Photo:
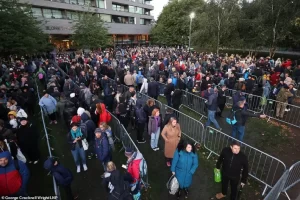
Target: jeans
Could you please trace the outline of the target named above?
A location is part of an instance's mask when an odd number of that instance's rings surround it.
[[[166,95],[167,103],[167,104],[170,108],[172,105],[172,99],[171,95]]]
[[[153,133],[151,133],[151,148],[153,149],[158,147],[158,143],[160,131],[160,127],[158,127],[157,131]]]
[[[243,141],[244,134],[245,130],[245,126],[239,125],[233,125],[232,128],[232,137],[241,141]]]
[[[218,123],[215,118],[215,115],[216,111],[214,111],[208,110],[208,119],[205,125],[206,126],[210,126],[211,121],[215,126],[217,129],[220,129],[220,127]]]
[[[83,148],[75,147],[75,149],[71,151],[75,162],[76,166],[80,166],[80,162],[79,158],[80,160],[81,158],[82,164],[86,164],[86,157],[85,152]]]
[[[145,125],[144,123],[136,123],[137,135],[137,140],[139,141],[141,141],[145,138],[143,137]]]

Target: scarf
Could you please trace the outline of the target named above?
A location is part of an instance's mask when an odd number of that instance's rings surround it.
[[[77,128],[77,130],[75,132],[72,128],[71,131],[72,139],[76,139],[78,137],[82,137],[82,134],[80,128]]]

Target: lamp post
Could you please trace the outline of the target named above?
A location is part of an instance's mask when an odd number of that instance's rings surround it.
[[[190,16],[190,20],[189,35],[189,50],[190,52],[191,40],[191,35],[192,21],[195,16],[195,14],[193,11],[191,14],[190,12],[189,18]]]

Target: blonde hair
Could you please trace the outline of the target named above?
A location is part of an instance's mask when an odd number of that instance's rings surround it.
[[[153,118],[156,114],[156,113],[160,111],[159,109],[155,108],[156,109],[153,109],[152,114]]]
[[[115,170],[116,170],[116,168],[115,164],[111,161],[107,163],[106,168],[107,166],[107,171],[111,172]]]
[[[108,129],[109,126],[108,126],[106,122],[102,122],[101,121],[100,126],[102,126],[106,129],[104,130]]]

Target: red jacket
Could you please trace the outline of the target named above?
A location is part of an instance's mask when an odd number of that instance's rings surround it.
[[[133,184],[134,183],[137,181],[140,181],[140,165],[139,167],[141,160],[142,162],[143,157],[141,153],[139,152],[137,152],[136,158],[128,164],[128,166],[127,170],[130,175],[131,175],[134,180]]]
[[[285,61],[283,64],[282,62],[282,66],[286,68],[287,67],[292,65],[292,64],[291,60],[289,60]]]
[[[197,73],[195,77],[196,82],[197,81],[201,81],[201,74],[199,73]]]
[[[107,112],[105,106],[106,105],[102,103],[101,104],[100,103],[102,112],[100,115],[97,111],[97,109],[95,113],[98,115],[99,115],[98,120],[98,127],[99,127],[101,122],[103,122],[107,123],[111,121],[111,117],[110,113]]]
[[[277,85],[279,81],[280,77],[280,73],[278,72],[273,74],[272,74],[270,78],[270,84],[273,86]]]

